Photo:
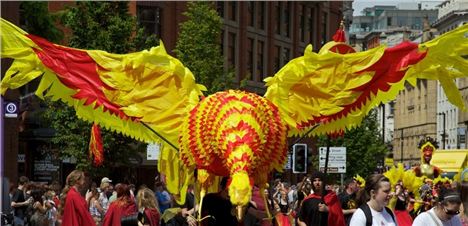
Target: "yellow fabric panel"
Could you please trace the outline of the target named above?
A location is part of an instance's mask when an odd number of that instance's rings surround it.
[[[121,110],[127,115],[139,118],[163,136],[174,144],[178,144],[178,137],[180,133],[180,127],[188,111],[192,109],[202,95],[203,86],[196,84],[194,76],[188,69],[183,66],[181,62],[167,54],[161,42],[160,46],[139,52],[127,54],[113,54],[102,51],[94,50],[87,50],[88,54],[104,69],[98,71],[102,80],[114,90],[104,90],[105,94],[112,102],[122,106]]]
[[[342,54],[338,54],[323,48],[317,53],[312,52],[312,47],[308,45],[303,56],[293,59],[272,77],[266,78],[265,81],[268,88],[265,96],[279,107],[284,120],[290,128],[289,136],[301,135],[307,132],[307,128],[298,129],[297,126],[301,123],[325,115],[331,115],[341,111],[343,106],[354,102],[361,93],[350,90],[366,83],[374,76],[371,71],[364,74],[356,73],[371,66],[381,58],[385,50],[385,46],[381,46],[362,52]],[[449,100],[455,105],[464,109],[463,102],[454,82],[455,78],[468,76],[468,61],[460,56],[468,55],[468,41],[464,34],[468,31],[468,25],[464,25],[456,30],[449,32],[419,46],[421,52],[427,51],[426,57],[418,63],[409,67],[402,80],[392,84],[389,90],[371,94],[361,106],[355,108],[348,114],[329,122],[322,122],[310,135],[317,135],[348,130],[359,125],[364,117],[371,110],[380,104],[393,100],[403,88],[406,81],[415,86],[417,79],[432,79],[440,81]]]
[[[468,166],[468,149],[460,149],[456,150],[438,150],[434,153],[432,157],[431,164],[440,168],[442,171],[447,172],[458,172],[464,168]]]
[[[60,100],[74,108],[78,117],[89,122],[94,122],[107,129],[127,135],[135,139],[147,142],[164,142],[160,138],[139,122],[143,121],[177,147],[180,130],[180,126],[189,110],[198,103],[204,87],[195,83],[195,79],[191,72],[176,59],[167,54],[163,45],[139,52],[127,54],[113,54],[97,50],[85,50],[96,62],[101,67],[97,67],[100,79],[112,89],[103,88],[106,97],[114,103],[120,106],[122,111],[127,115],[139,118],[140,121],[135,121],[124,119],[108,112],[104,112],[102,107],[95,107],[95,103],[84,105],[84,101],[71,98],[78,91],[69,88],[62,84],[55,73],[43,65],[32,48],[40,48],[27,37],[27,33],[5,20],[1,18],[1,57],[14,59],[13,63],[2,80],[0,87],[0,91],[3,95],[7,89],[16,89],[42,75],[36,94],[39,98],[49,97],[54,101]],[[172,175],[169,188],[174,194],[183,194],[179,200],[185,199],[185,191],[191,178],[187,167],[182,166],[178,159],[173,157],[162,169],[162,173]],[[175,155],[178,153],[167,144],[165,150]]]
[[[341,106],[353,103],[361,93],[350,90],[364,84],[372,79],[373,73],[366,73],[358,74],[358,72],[372,65],[379,60],[385,50],[384,46],[378,47],[365,52],[361,52],[345,54],[339,54],[329,51],[322,51],[319,53],[312,52],[312,47],[308,46],[305,51],[304,56],[295,59],[291,61],[286,65],[273,77],[266,78],[265,81],[268,87],[265,97],[277,105],[281,111],[283,118],[287,123],[291,129],[289,135],[296,135],[306,131],[300,131],[296,129],[296,125],[309,119],[323,115],[330,115],[339,112],[343,109]],[[340,129],[351,128],[357,125],[368,112],[371,108],[366,106],[373,106],[377,104],[370,98],[366,105],[352,112],[346,117],[337,120],[331,123],[324,124],[315,129],[311,134],[321,134],[327,132],[339,131]],[[385,99],[384,95],[379,99]]]
[[[7,89],[15,89],[24,85],[38,77],[46,70],[32,48],[38,48],[38,46],[28,38],[25,36],[27,33],[0,17],[1,41],[1,58],[11,58],[15,60],[2,79],[0,86],[0,92],[3,96]]]
[[[458,89],[454,81],[454,79],[468,76],[468,60],[461,56],[468,56],[468,37],[465,36],[468,31],[468,24],[466,24],[452,31],[446,33],[433,40],[420,44],[420,49],[428,52],[426,57],[420,62],[408,70],[406,74],[407,78],[415,80],[416,78],[438,80],[442,86],[447,97],[450,102],[463,110],[466,110],[464,104]]]
[[[174,200],[182,206],[185,202],[187,190],[189,185],[194,183],[194,167],[188,167],[183,165],[179,157],[179,153],[171,148],[168,144],[163,144],[158,163],[158,170],[165,175],[166,181],[166,185],[169,192],[174,195]]]

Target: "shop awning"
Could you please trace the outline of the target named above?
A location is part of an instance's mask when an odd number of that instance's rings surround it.
[[[432,159],[431,164],[436,166],[440,168],[445,172],[458,172],[463,168],[467,167],[468,161],[468,149],[454,149],[452,150],[436,150],[433,155]]]

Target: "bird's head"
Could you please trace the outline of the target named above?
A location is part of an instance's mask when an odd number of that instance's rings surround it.
[[[251,198],[252,192],[252,186],[251,181],[247,172],[243,171],[238,171],[232,175],[232,179],[228,190],[231,202],[236,208],[236,217],[240,222],[243,218],[245,208],[248,204]]]

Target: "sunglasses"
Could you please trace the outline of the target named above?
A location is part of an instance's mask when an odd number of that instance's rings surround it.
[[[449,215],[456,215],[460,213],[460,211],[458,210],[454,211],[456,210],[449,210],[444,207],[443,209],[446,214]]]

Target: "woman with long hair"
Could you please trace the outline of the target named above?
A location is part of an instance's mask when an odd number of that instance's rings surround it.
[[[63,213],[61,225],[66,226],[80,226],[85,225],[94,226],[96,225],[93,219],[88,210],[88,206],[84,197],[82,197],[79,191],[84,190],[85,186],[85,175],[83,171],[79,170],[74,170],[67,176],[66,181],[66,185],[62,192],[61,211],[59,212]]]
[[[160,214],[157,200],[153,191],[145,187],[139,190],[137,194],[137,202],[139,210],[143,215],[140,221],[141,224],[145,226],[159,226],[160,216]]]
[[[407,210],[407,207],[409,200],[408,194],[405,190],[405,189],[401,183],[399,183],[395,185],[395,196],[396,202],[394,210],[395,215],[398,225],[399,226],[411,226],[413,222],[413,220]]]
[[[282,187],[279,191],[280,195],[279,198],[277,198],[275,206],[277,213],[275,214],[275,218],[277,222],[278,225],[285,226],[289,226],[291,225],[291,221],[290,216],[291,210],[289,207],[286,188]]]
[[[91,195],[89,203],[89,211],[91,215],[95,221],[97,225],[100,225],[101,223],[102,217],[104,214],[104,210],[101,206],[99,202],[99,193],[97,189],[98,188],[92,188],[91,191]]]
[[[372,174],[367,177],[364,189],[360,190],[357,195],[357,202],[360,207],[356,210],[351,219],[350,225],[355,226],[366,226],[368,221],[370,221],[372,226],[397,226],[393,214],[390,209],[386,207],[391,197],[390,193],[391,189],[391,186],[388,178],[380,174]]]
[[[121,226],[121,222],[122,218],[127,217],[136,213],[137,213],[137,208],[134,200],[131,196],[130,190],[128,185],[119,183],[115,186],[115,190],[117,194],[117,199],[110,204],[109,208],[104,217],[103,226]]]

